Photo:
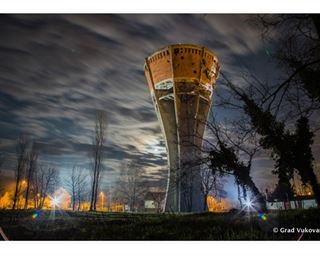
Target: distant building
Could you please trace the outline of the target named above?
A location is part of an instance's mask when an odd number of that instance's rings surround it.
[[[145,197],[144,202],[144,210],[145,212],[156,213],[162,212],[164,208],[165,196],[165,192],[148,192]]]
[[[267,209],[272,211],[273,210],[279,210],[298,209],[304,209],[315,208],[318,206],[316,201],[312,196],[308,195],[304,196],[297,196],[293,199],[295,200],[287,201],[277,201],[275,200],[271,201],[267,201]]]

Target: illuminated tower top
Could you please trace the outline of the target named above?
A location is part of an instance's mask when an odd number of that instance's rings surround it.
[[[191,44],[173,44],[158,50],[148,57],[145,66],[145,71],[149,68],[152,74],[152,78],[149,72],[145,72],[150,91],[154,91],[153,84],[156,89],[166,89],[172,87],[173,78],[177,81],[182,81],[198,83],[204,88],[199,88],[210,91],[206,95],[211,98],[212,94],[212,90],[218,76],[220,67],[217,57],[214,52],[204,47]]]

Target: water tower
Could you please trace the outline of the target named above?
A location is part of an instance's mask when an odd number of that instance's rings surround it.
[[[211,104],[213,91],[219,71],[219,65],[217,57],[213,52],[206,48],[197,45],[187,44],[170,45],[155,52],[145,60],[144,70],[152,100],[159,120],[166,145],[169,169],[165,207],[165,211],[170,212],[203,212],[205,200],[201,191],[201,184],[200,167],[197,163],[197,158],[201,155],[202,140],[205,128],[205,125]]]

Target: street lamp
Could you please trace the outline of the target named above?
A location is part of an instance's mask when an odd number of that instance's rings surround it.
[[[27,183],[27,181],[26,180],[22,180],[21,183],[22,188],[24,189],[26,187]]]

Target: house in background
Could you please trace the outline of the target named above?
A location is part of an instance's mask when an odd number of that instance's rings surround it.
[[[144,201],[144,210],[145,212],[154,213],[158,213],[162,212],[164,208],[165,196],[165,192],[160,192],[158,191],[154,192],[150,191],[146,194]]]
[[[267,208],[269,210],[281,210],[298,209],[302,209],[317,208],[318,206],[313,194],[312,189],[309,185],[303,185],[300,180],[298,183],[298,178],[296,172],[293,177],[295,177],[292,185],[290,186],[283,184],[277,184],[274,190],[270,192],[267,188],[265,193]]]
[[[267,209],[272,211],[273,210],[281,210],[298,209],[302,209],[317,208],[317,206],[318,206],[316,201],[313,197],[312,195],[306,195],[302,196],[295,196],[293,200],[287,201],[278,201],[274,200],[270,201],[267,201]]]

